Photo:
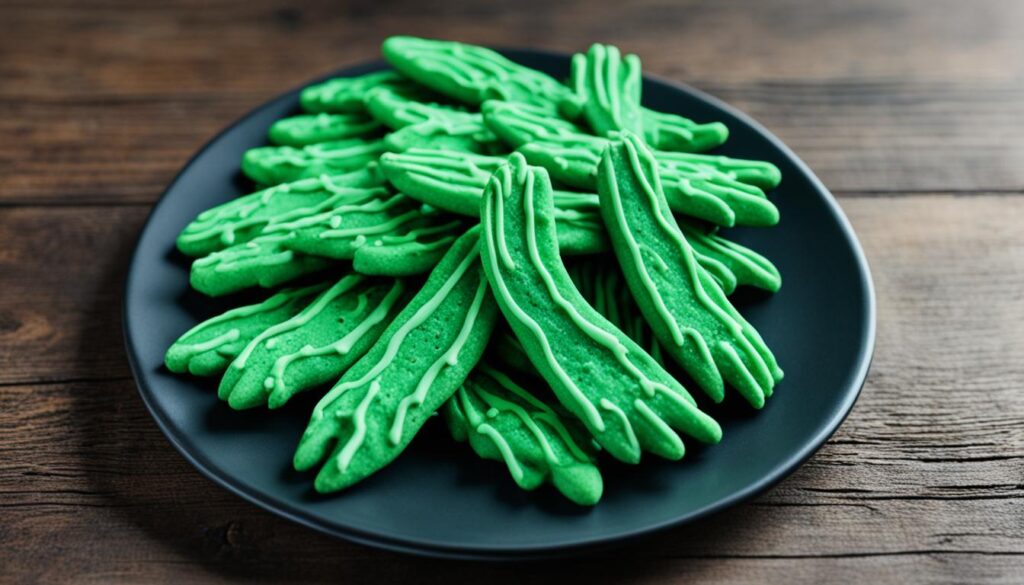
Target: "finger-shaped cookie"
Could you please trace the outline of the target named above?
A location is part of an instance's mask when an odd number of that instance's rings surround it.
[[[245,175],[257,183],[265,185],[273,185],[326,175],[342,174],[363,168],[376,159],[387,150],[383,139],[349,139],[338,141],[320,143],[298,148],[288,146],[252,148],[243,155],[242,170]]]
[[[639,58],[632,54],[622,57],[618,49],[610,45],[593,44],[587,54],[573,55],[570,82],[575,94],[570,108],[579,112],[597,136],[607,136],[612,132],[623,130],[642,133],[644,120],[641,105],[641,66]]]
[[[485,190],[481,222],[484,229],[484,244],[481,251],[485,272],[502,312],[534,365],[551,387],[561,403],[580,420],[608,452],[622,461],[637,463],[643,449],[670,459],[680,459],[686,450],[676,430],[705,442],[718,442],[722,430],[712,418],[699,410],[686,390],[645,351],[591,307],[576,290],[559,257],[555,229],[553,197],[550,181],[543,169],[528,166],[522,155],[512,154],[508,164],[498,169]]]
[[[448,399],[464,381],[481,356],[497,319],[497,310],[480,267],[479,252],[479,228],[474,228],[457,241],[427,279],[423,287],[394,319],[371,349],[351,367],[317,405],[295,453],[294,466],[301,471],[323,464],[315,481],[315,489],[322,493],[337,491],[354,484],[388,464],[402,452],[428,417]]]
[[[251,340],[231,363],[221,381],[218,392],[220,398],[237,410],[266,405],[273,409],[284,405],[293,395],[336,379],[368,350],[401,307],[404,286],[401,281],[376,281],[360,275],[347,275],[320,294],[294,316],[267,328]]]
[[[692,250],[676,223],[663,194],[654,157],[638,137],[624,132],[621,141],[614,141],[603,155],[599,175],[599,191],[602,215],[630,290],[666,352],[684,368],[714,401],[723,400],[725,381],[736,388],[752,406],[760,408],[782,374],[770,351],[753,328],[732,306],[719,285],[697,262]]]
[[[458,106],[437,103],[435,94],[418,85],[410,86],[392,87],[386,86],[375,89],[367,93],[364,98],[366,109],[372,117],[393,130],[397,130],[432,120],[449,118],[458,119],[475,116]]]
[[[693,153],[703,152],[714,148],[726,142],[729,134],[727,126],[720,122],[700,124],[679,115],[660,112],[644,108],[642,112],[644,138],[651,147],[660,150]]]
[[[588,433],[572,417],[549,407],[505,374],[481,362],[446,405],[443,412],[455,438],[464,436],[479,457],[504,462],[517,486],[530,491],[548,481],[573,502],[587,506],[596,504],[603,493],[603,482],[595,461],[596,455]]]
[[[670,152],[656,152],[663,178],[665,195],[674,211],[725,226],[742,225],[772,225],[778,221],[778,211],[757,185],[776,185],[780,176],[777,168],[769,163],[715,156]],[[570,122],[556,118],[537,108],[523,104],[487,101],[482,107],[485,123],[503,140],[518,148],[530,163],[545,167],[556,180],[583,190],[595,191],[601,153],[607,145],[606,139],[584,134]]]
[[[353,77],[343,77],[335,78],[304,88],[300,95],[300,102],[304,110],[311,113],[359,113],[365,111],[364,98],[371,90],[381,87],[407,87],[413,84],[395,71],[386,70]]]
[[[299,253],[340,260],[353,260],[358,249],[368,246],[381,247],[388,243],[394,244],[413,241],[434,242],[442,237],[460,234],[464,225],[458,218],[432,210],[424,211],[421,203],[400,193],[387,196],[386,190],[376,189],[376,195],[357,201],[347,200],[327,211],[288,222],[278,222],[265,228],[264,234],[289,234],[286,247]],[[428,270],[440,259],[438,254],[429,265],[415,272]],[[411,263],[414,258],[406,259]]]
[[[415,227],[403,233],[387,234],[374,238],[371,242],[356,249],[353,258],[353,268],[356,272],[367,275],[398,277],[412,276],[427,272],[437,264],[454,241],[460,236],[465,225],[459,221],[444,223],[426,224],[421,227]]]
[[[397,130],[387,135],[384,139],[385,148],[391,152],[404,152],[414,148],[431,149],[439,149],[472,153],[489,154],[503,152],[507,152],[507,148],[485,127],[479,114],[444,119],[430,120]]]
[[[470,217],[478,217],[482,192],[491,174],[504,162],[505,158],[442,150],[427,150],[416,149],[403,153],[388,153],[381,156],[380,163],[382,172],[397,189],[411,197],[435,207]],[[567,255],[591,254],[606,250],[608,243],[597,210],[597,195],[555,191],[560,250]]]
[[[282,290],[260,303],[239,307],[203,321],[180,336],[165,354],[165,366],[174,373],[189,373],[199,376],[209,376],[222,372],[253,338],[266,329],[288,319],[296,314],[328,286],[325,282],[307,287]]]
[[[356,138],[370,138],[383,131],[384,125],[363,113],[333,114],[322,113],[293,116],[276,121],[268,130],[268,139],[275,144],[296,147],[300,147],[325,142]]]
[[[781,274],[771,261],[753,250],[725,238],[714,231],[689,221],[681,221],[679,225],[687,241],[691,246],[700,264],[719,280],[724,292],[730,294],[736,285],[751,286],[776,293],[781,287]],[[719,263],[732,277],[733,286],[727,286],[715,272],[709,262]]]
[[[734,158],[717,155],[655,151],[655,157],[659,164],[659,169],[676,169],[681,173],[691,172],[695,173],[701,170],[709,169],[730,179],[749,186],[756,187],[760,190],[771,190],[778,186],[781,181],[781,171],[771,162]],[[760,193],[760,191],[751,191],[751,193]]]
[[[355,190],[384,186],[384,181],[375,165],[340,175],[324,176],[277,185],[233,200],[200,213],[179,235],[176,242],[179,250],[188,256],[202,256],[235,244],[243,243],[255,237],[269,224],[292,221],[297,218],[322,212],[338,205],[341,200],[352,198]]]
[[[384,139],[387,149],[393,152],[403,152],[413,148],[445,149],[458,151],[484,153],[499,152],[502,148],[496,137],[483,123],[480,113],[468,113],[457,107],[424,101],[432,99],[431,93],[421,88],[414,90],[399,88],[380,88],[369,93],[365,99],[367,107],[373,116],[395,130]]]
[[[568,88],[544,73],[519,65],[490,49],[462,43],[403,36],[393,36],[384,41],[382,48],[385,59],[402,74],[438,92],[471,105],[477,105],[488,99],[498,99],[531,103],[554,109],[560,100],[570,95]]]
[[[658,341],[632,296],[618,266],[605,260],[596,257],[581,259],[572,263],[567,269],[573,283],[587,302],[611,323],[648,352],[655,361],[664,366],[663,352]]]
[[[330,260],[298,253],[288,248],[286,243],[295,236],[287,233],[258,236],[246,242],[228,247],[193,261],[190,273],[190,284],[195,290],[210,296],[221,296],[255,286],[271,288],[304,275],[323,270],[332,265]]]

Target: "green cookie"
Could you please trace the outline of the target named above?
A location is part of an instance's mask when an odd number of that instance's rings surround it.
[[[746,247],[722,237],[714,230],[710,230],[692,221],[681,221],[679,226],[685,238],[690,245],[699,264],[711,273],[719,283],[726,294],[731,294],[737,285],[753,286],[773,293],[778,291],[782,285],[781,275],[776,267],[764,256]]]
[[[402,234],[388,234],[377,237],[367,244],[356,249],[353,259],[353,267],[357,272],[368,275],[396,277],[412,276],[424,273],[433,268],[453,242],[460,236],[466,225],[457,221],[450,221],[445,223],[426,224],[422,227],[415,227]],[[433,214],[437,212],[430,211],[424,213]]]
[[[478,113],[470,113],[448,106],[420,101],[427,98],[420,92],[389,88],[379,88],[366,96],[366,105],[373,116],[394,130],[385,140],[388,151],[403,152],[413,148],[426,148],[485,153],[498,152],[503,148],[491,131],[484,126],[482,116]]]
[[[242,170],[245,175],[257,183],[268,186],[327,175],[337,175],[361,169],[373,162],[387,150],[383,139],[361,139],[357,138],[309,145],[301,148],[287,146],[254,148],[247,151],[243,157]]]
[[[435,207],[470,217],[478,217],[482,192],[491,174],[505,161],[505,157],[492,157],[452,151],[415,149],[404,153],[387,153],[380,158],[381,171],[397,189],[411,197]],[[597,211],[596,195],[557,191],[555,195],[560,249],[567,255],[591,254],[607,250],[608,242]]]
[[[666,352],[685,369],[713,400],[720,401],[724,398],[724,381],[728,381],[756,408],[761,408],[782,374],[773,356],[758,334],[733,307],[719,285],[697,262],[692,249],[681,232],[664,197],[654,156],[636,135],[623,132],[622,140],[613,142],[604,153],[599,171],[599,191],[602,215],[630,290]]]
[[[382,48],[384,56],[393,67],[410,78],[438,92],[471,105],[477,105],[488,99],[497,99],[529,103],[554,109],[561,99],[570,95],[567,88],[546,74],[517,64],[490,49],[456,42],[433,40],[404,36],[393,36],[384,41]]]
[[[428,418],[457,390],[482,355],[497,319],[497,311],[482,272],[479,260],[479,229],[473,229],[457,241],[430,275],[423,287],[396,317],[365,356],[349,369],[317,405],[295,453],[294,467],[302,472],[323,464],[313,486],[322,493],[338,491],[354,484],[390,463],[402,452]]]
[[[574,90],[574,99],[563,104],[563,109],[581,114],[596,135],[604,137],[616,131],[627,130],[638,133],[643,133],[643,118],[641,104],[642,81],[640,59],[635,55],[628,55],[623,59],[618,49],[609,45],[594,44],[586,55],[579,54],[573,55],[570,84]]]
[[[255,237],[269,224],[291,221],[299,217],[315,214],[334,207],[340,200],[351,197],[352,190],[383,186],[384,182],[375,165],[367,168],[340,175],[326,176],[286,183],[243,196],[203,212],[181,232],[177,240],[177,247],[183,253],[190,256],[202,256],[236,244],[243,243]]]
[[[599,313],[636,343],[646,350],[658,364],[665,365],[662,349],[631,294],[618,266],[602,258],[595,257],[578,260],[566,267],[573,283],[584,299]]]
[[[370,138],[382,131],[383,125],[363,113],[335,114],[321,113],[294,116],[276,121],[268,131],[269,140],[274,144],[299,147],[325,142],[356,138]]]
[[[401,306],[405,285],[400,281],[375,281],[360,275],[350,275],[342,278],[291,318],[267,328],[249,342],[227,369],[220,383],[218,395],[237,410],[267,405],[272,409],[282,406],[295,394],[335,380],[370,348]]]
[[[246,345],[262,331],[295,315],[315,296],[326,288],[326,282],[308,287],[282,290],[260,303],[236,308],[202,322],[180,336],[165,354],[165,366],[174,373],[189,373],[199,376],[209,376],[221,373]]]
[[[514,153],[490,180],[484,195],[482,219],[485,240],[481,252],[484,268],[498,304],[534,366],[549,383],[560,402],[586,425],[597,441],[613,456],[628,463],[638,463],[642,449],[673,460],[681,458],[686,450],[675,428],[698,440],[713,443],[720,441],[721,429],[713,419],[698,409],[689,393],[645,351],[591,307],[576,290],[559,257],[555,229],[553,197],[550,182],[544,169],[528,166],[523,156]]]
[[[291,234],[284,233],[258,236],[246,242],[228,247],[193,261],[190,273],[190,284],[195,290],[210,296],[221,296],[255,286],[272,288],[301,276],[326,269],[332,264],[329,260],[297,253],[287,247],[287,242],[295,237]]]
[[[425,212],[421,203],[402,194],[387,195],[387,190],[377,189],[361,200],[347,200],[329,210],[287,222],[275,223],[264,230],[267,235],[288,234],[286,245],[288,249],[304,254],[339,260],[354,260],[358,251],[363,248],[415,242],[434,245],[435,251],[427,265],[423,265],[422,258],[407,257],[407,265],[418,259],[415,267],[410,265],[411,274],[427,271],[439,260],[445,249],[463,230],[463,222],[458,218],[434,211]]]
[[[728,127],[720,122],[699,124],[687,118],[674,114],[665,113],[644,109],[642,113],[643,125],[643,136],[651,147],[662,151],[703,152],[717,147],[726,142],[729,135]]]
[[[598,503],[603,491],[603,481],[595,463],[596,455],[587,432],[574,419],[547,406],[502,372],[480,363],[445,406],[444,411],[447,422],[456,440],[467,440],[479,457],[504,462],[517,485],[525,490],[533,490],[545,482],[549,482],[568,498],[579,505],[589,506]]]
[[[397,130],[432,120],[445,119],[463,120],[475,116],[463,108],[451,105],[437,103],[435,94],[417,85],[397,87],[381,87],[368,92],[364,98],[365,107],[372,117],[393,130]]]
[[[381,87],[404,87],[411,86],[410,81],[394,71],[386,70],[353,77],[334,78],[305,88],[300,95],[300,101],[304,110],[311,113],[360,113],[365,111],[364,98],[369,91]]]
[[[674,211],[709,221],[719,225],[772,225],[778,221],[778,210],[765,196],[761,188],[773,188],[781,178],[778,169],[770,163],[717,156],[672,152],[658,152],[656,156],[664,179],[666,197]],[[486,102],[482,108],[485,122],[499,137],[518,149],[530,162],[544,167],[559,181],[583,190],[595,191],[597,166],[608,140],[583,133],[571,122],[553,117],[543,110],[526,105],[500,102]]]
[[[626,130],[643,135],[653,148],[669,151],[700,152],[719,146],[728,139],[728,129],[723,123],[698,124],[682,116],[649,110],[640,106],[642,86],[640,60],[634,55],[628,55],[623,60],[615,46],[594,45],[586,55],[578,54],[573,57],[571,83],[575,91],[575,98],[562,103],[562,111],[574,119],[584,118],[597,136],[608,136],[611,132]]]

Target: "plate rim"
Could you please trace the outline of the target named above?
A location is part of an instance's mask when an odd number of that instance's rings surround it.
[[[207,140],[182,166],[153,205],[136,238],[122,287],[121,318],[125,349],[136,388],[147,410],[165,437],[184,459],[204,476],[219,486],[266,511],[322,533],[364,545],[402,553],[435,558],[502,561],[542,559],[578,554],[623,544],[628,541],[648,537],[717,513],[763,493],[793,473],[825,444],[849,415],[863,388],[874,356],[877,322],[876,293],[868,261],[858,238],[836,198],[811,169],[782,141],[752,117],[714,96],[681,82],[644,72],[643,77],[692,96],[726,112],[748,125],[774,146],[782,156],[806,175],[812,187],[822,195],[829,211],[837,220],[841,234],[849,243],[859,272],[858,279],[865,292],[863,306],[865,327],[856,356],[857,366],[837,408],[820,431],[759,480],[723,498],[683,515],[644,527],[552,545],[513,545],[458,547],[419,539],[388,536],[321,520],[283,501],[258,492],[195,452],[150,398],[152,391],[141,372],[128,323],[129,285],[139,259],[139,244],[169,194],[192,164],[226,134],[258,113],[310,85],[336,76],[350,76],[378,70],[389,66],[383,59],[377,59],[340,67],[273,96],[240,116]],[[502,53],[551,59],[570,59],[572,54],[552,50],[510,47],[491,47]]]

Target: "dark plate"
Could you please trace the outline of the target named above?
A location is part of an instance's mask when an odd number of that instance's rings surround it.
[[[173,248],[176,234],[201,211],[248,191],[237,172],[243,151],[265,143],[267,128],[274,120],[298,111],[298,90],[289,92],[256,109],[212,140],[187,164],[156,205],[140,237],[126,281],[124,319],[127,348],[142,398],[168,439],[200,472],[237,494],[273,512],[326,533],[385,548],[436,556],[483,558],[546,557],[622,541],[707,515],[757,494],[792,472],[828,439],[849,412],[865,379],[874,345],[875,315],[873,288],[862,251],[844,215],[827,189],[787,147],[751,119],[713,98],[682,85],[648,78],[643,85],[646,106],[704,121],[721,120],[731,128],[731,138],[720,151],[727,155],[768,160],[781,167],[784,180],[774,199],[783,217],[777,229],[731,229],[731,237],[760,251],[775,262],[783,274],[784,287],[776,296],[744,295],[739,307],[772,347],[787,375],[763,411],[755,413],[734,404],[708,408],[724,425],[722,444],[690,452],[682,462],[671,463],[648,457],[639,467],[605,464],[605,497],[594,509],[580,510],[546,486],[531,494],[517,490],[501,463],[478,461],[467,446],[450,441],[442,424],[432,421],[403,456],[388,468],[339,496],[321,498],[312,492],[311,476],[292,471],[289,463],[316,397],[299,397],[279,412],[234,412],[216,399],[214,382],[170,374],[161,364],[165,349],[191,325],[239,301],[209,300],[188,289],[188,264]],[[568,56],[512,49],[505,52],[512,59],[563,78],[568,73]],[[381,62],[340,70],[333,75],[357,75],[385,67]]]

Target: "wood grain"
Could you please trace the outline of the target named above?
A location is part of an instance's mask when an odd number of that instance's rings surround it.
[[[1007,0],[845,0],[596,1],[500,0],[495,2],[200,0],[142,3],[125,0],[8,0],[0,4],[0,329],[0,583],[458,582],[821,583],[1019,583],[1024,572],[1024,340],[1024,197],[1024,3]],[[220,128],[274,95],[330,70],[376,57],[382,37],[400,33],[574,52],[595,41],[613,42],[644,57],[645,70],[703,88],[750,113],[789,143],[839,196],[869,256],[878,293],[879,327],[875,362],[860,401],[835,437],[798,472],[758,499],[706,520],[593,558],[512,567],[424,560],[381,552],[323,537],[249,505],[204,479],[172,449],[146,413],[130,379],[120,333],[121,288],[129,254],[150,205],[189,156]]]
[[[300,2],[286,8],[274,1],[153,3],[142,8],[135,2],[29,2],[12,4],[3,13],[7,30],[63,31],[22,42],[17,34],[0,37],[0,135],[15,139],[0,141],[0,203],[151,203],[192,153],[216,132],[268,98],[341,66],[378,58],[380,40],[389,34],[409,32],[508,46],[534,46],[577,52],[596,40],[615,42],[643,56],[646,71],[699,86],[747,111],[793,147],[834,191],[1024,191],[1024,26],[1024,4],[989,0],[965,4],[944,0],[920,9],[914,0],[759,3],[750,1],[665,3],[655,0],[628,3],[628,10],[594,10],[588,2],[501,2],[468,8],[462,3],[389,2],[384,10],[370,2]]]

